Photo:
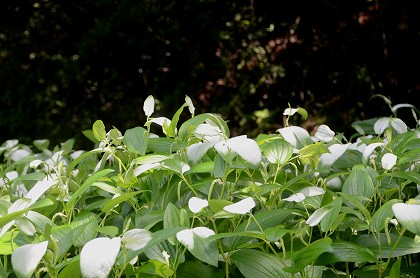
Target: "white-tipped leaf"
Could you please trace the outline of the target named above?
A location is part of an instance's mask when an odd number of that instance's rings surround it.
[[[223,210],[224,210],[230,213],[237,214],[241,214],[241,215],[249,213],[255,206],[256,205],[255,202],[252,197],[248,197],[238,202],[224,207]]]
[[[120,249],[121,238],[117,237],[112,239],[104,237],[100,237],[92,240],[86,243],[82,250],[80,254],[80,267],[83,278],[107,278],[115,262],[117,256]]]
[[[328,167],[335,163],[344,153],[348,148],[349,148],[350,144],[334,144],[328,147],[330,153],[325,153],[321,154],[319,163],[319,167]]]
[[[259,165],[261,161],[262,158],[261,151],[258,145],[254,140],[250,139],[245,136],[240,136],[232,138],[231,138],[227,140],[226,145],[235,152],[246,161],[251,164],[254,165]]]
[[[403,226],[409,231],[415,234],[420,236],[420,204],[411,204],[401,203],[397,203],[392,205],[392,210],[395,216],[399,223]]]
[[[329,142],[333,140],[335,133],[335,132],[330,129],[327,125],[320,125],[317,130],[315,134],[315,137],[320,141],[328,143]]]
[[[204,208],[208,206],[209,204],[207,200],[198,198],[197,197],[193,197],[189,199],[188,206],[190,210],[194,213],[198,213],[199,212]]]
[[[308,132],[304,129],[300,127],[296,126],[292,126],[283,128],[277,130],[287,142],[288,142],[296,149],[300,149],[307,145],[312,144],[313,142]]]
[[[128,231],[123,235],[123,236],[121,240],[125,245],[126,248],[131,250],[134,251],[138,250],[144,247],[149,243],[152,238],[152,234],[150,231],[142,229],[133,229]]]
[[[30,278],[33,274],[39,263],[46,252],[48,244],[48,241],[44,241],[37,244],[28,244],[20,247],[15,250],[12,255],[11,260],[13,269],[15,273],[18,278]]]
[[[154,97],[151,95],[149,95],[146,99],[144,103],[143,108],[144,111],[146,116],[149,117],[153,114],[155,105]]]
[[[323,218],[330,212],[331,208],[323,207],[319,209],[318,209],[307,219],[306,224],[308,224],[310,226],[314,226],[318,225]]]
[[[388,170],[392,169],[395,165],[398,157],[391,153],[387,153],[382,157],[381,162],[382,168]]]

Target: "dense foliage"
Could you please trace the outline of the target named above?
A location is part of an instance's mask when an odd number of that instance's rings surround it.
[[[172,118],[154,117],[156,100],[150,95],[142,105],[146,120],[145,124],[122,132],[115,127],[108,130],[100,119],[84,134],[95,142],[95,149],[87,151],[74,149],[74,140],[68,140],[50,149],[48,140],[33,140],[33,146],[23,145],[17,140],[8,140],[1,145],[0,154],[3,159],[0,170],[0,276],[25,278],[36,277],[75,277],[96,278],[119,277],[265,277],[415,277],[419,270],[420,234],[420,142],[419,111],[411,104],[392,105],[389,99],[379,96],[390,107],[392,115],[401,110],[409,110],[417,124],[411,128],[397,117],[381,117],[352,123],[358,135],[350,139],[322,124],[312,137],[305,129],[289,124],[296,116],[307,119],[309,113],[305,109],[286,107],[283,113],[286,117],[285,126],[273,134],[261,134],[254,139],[245,135],[231,136],[228,125],[220,116],[210,113],[197,113],[189,96]],[[157,126],[162,136],[152,132]],[[188,119],[181,122],[182,115]]]
[[[76,136],[78,145],[85,141],[78,131],[88,129],[98,119],[102,119],[108,129],[115,125],[123,129],[132,128],[145,120],[141,107],[146,96],[152,94],[159,103],[156,113],[165,115],[174,113],[181,104],[182,95],[188,94],[205,111],[213,111],[228,119],[233,133],[256,136],[260,132],[272,132],[283,126],[282,109],[289,103],[294,107],[301,107],[311,112],[311,119],[304,123],[310,127],[325,123],[346,132],[353,132],[349,127],[352,121],[388,114],[386,105],[370,96],[380,93],[387,96],[396,103],[405,102],[414,103],[414,96],[419,93],[419,14],[418,1],[370,0],[323,1],[218,1],[214,0],[192,1],[176,1],[86,0],[82,1],[34,0],[26,1],[4,0],[0,4],[0,102],[2,106],[0,113],[1,141],[16,137],[28,144],[35,138],[48,138],[55,144]],[[413,118],[398,115],[409,122]]]

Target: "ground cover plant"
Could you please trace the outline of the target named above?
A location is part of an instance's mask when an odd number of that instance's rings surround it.
[[[307,118],[307,112],[300,108],[285,107],[286,126],[271,134],[260,134],[256,139],[243,136],[230,137],[228,123],[218,115],[209,113],[195,115],[195,108],[189,97],[172,118],[153,117],[155,102],[150,95],[142,106],[147,118],[146,124],[121,132],[117,127],[107,130],[101,120],[96,121],[91,129],[83,133],[96,143],[93,150],[74,150],[72,139],[50,148],[48,140],[37,140],[30,146],[20,144],[18,140],[7,140],[0,148],[2,160],[0,172],[0,277],[320,277],[414,277],[419,273],[420,231],[420,125],[410,128],[396,115],[399,109],[410,109],[417,124],[419,112],[412,104],[392,104],[389,99],[379,96],[390,106],[391,116],[353,123],[356,134],[348,138],[322,124],[312,136],[303,128],[290,124],[295,117]],[[179,122],[181,113],[192,114],[186,122]]]

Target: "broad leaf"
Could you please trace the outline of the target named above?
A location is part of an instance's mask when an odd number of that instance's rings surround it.
[[[148,143],[149,133],[147,130],[142,127],[134,127],[136,128],[129,129],[125,131],[123,142],[126,146],[129,151],[133,153],[136,153],[141,155],[145,155]]]
[[[252,249],[242,249],[233,253],[230,258],[234,264],[236,264],[243,276],[247,278],[263,277],[266,278],[293,277],[291,273],[286,273],[283,269],[287,266],[282,259],[274,255],[264,252]]]

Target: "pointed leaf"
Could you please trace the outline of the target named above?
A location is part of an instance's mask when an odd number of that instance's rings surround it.
[[[97,120],[93,125],[92,131],[93,129],[93,134],[96,140],[101,141],[107,140],[106,139],[106,132],[104,123],[100,120]]]
[[[149,133],[147,130],[142,127],[134,127],[136,128],[129,129],[125,131],[123,142],[126,146],[129,151],[133,153],[136,153],[141,155],[145,155],[148,143]]]

